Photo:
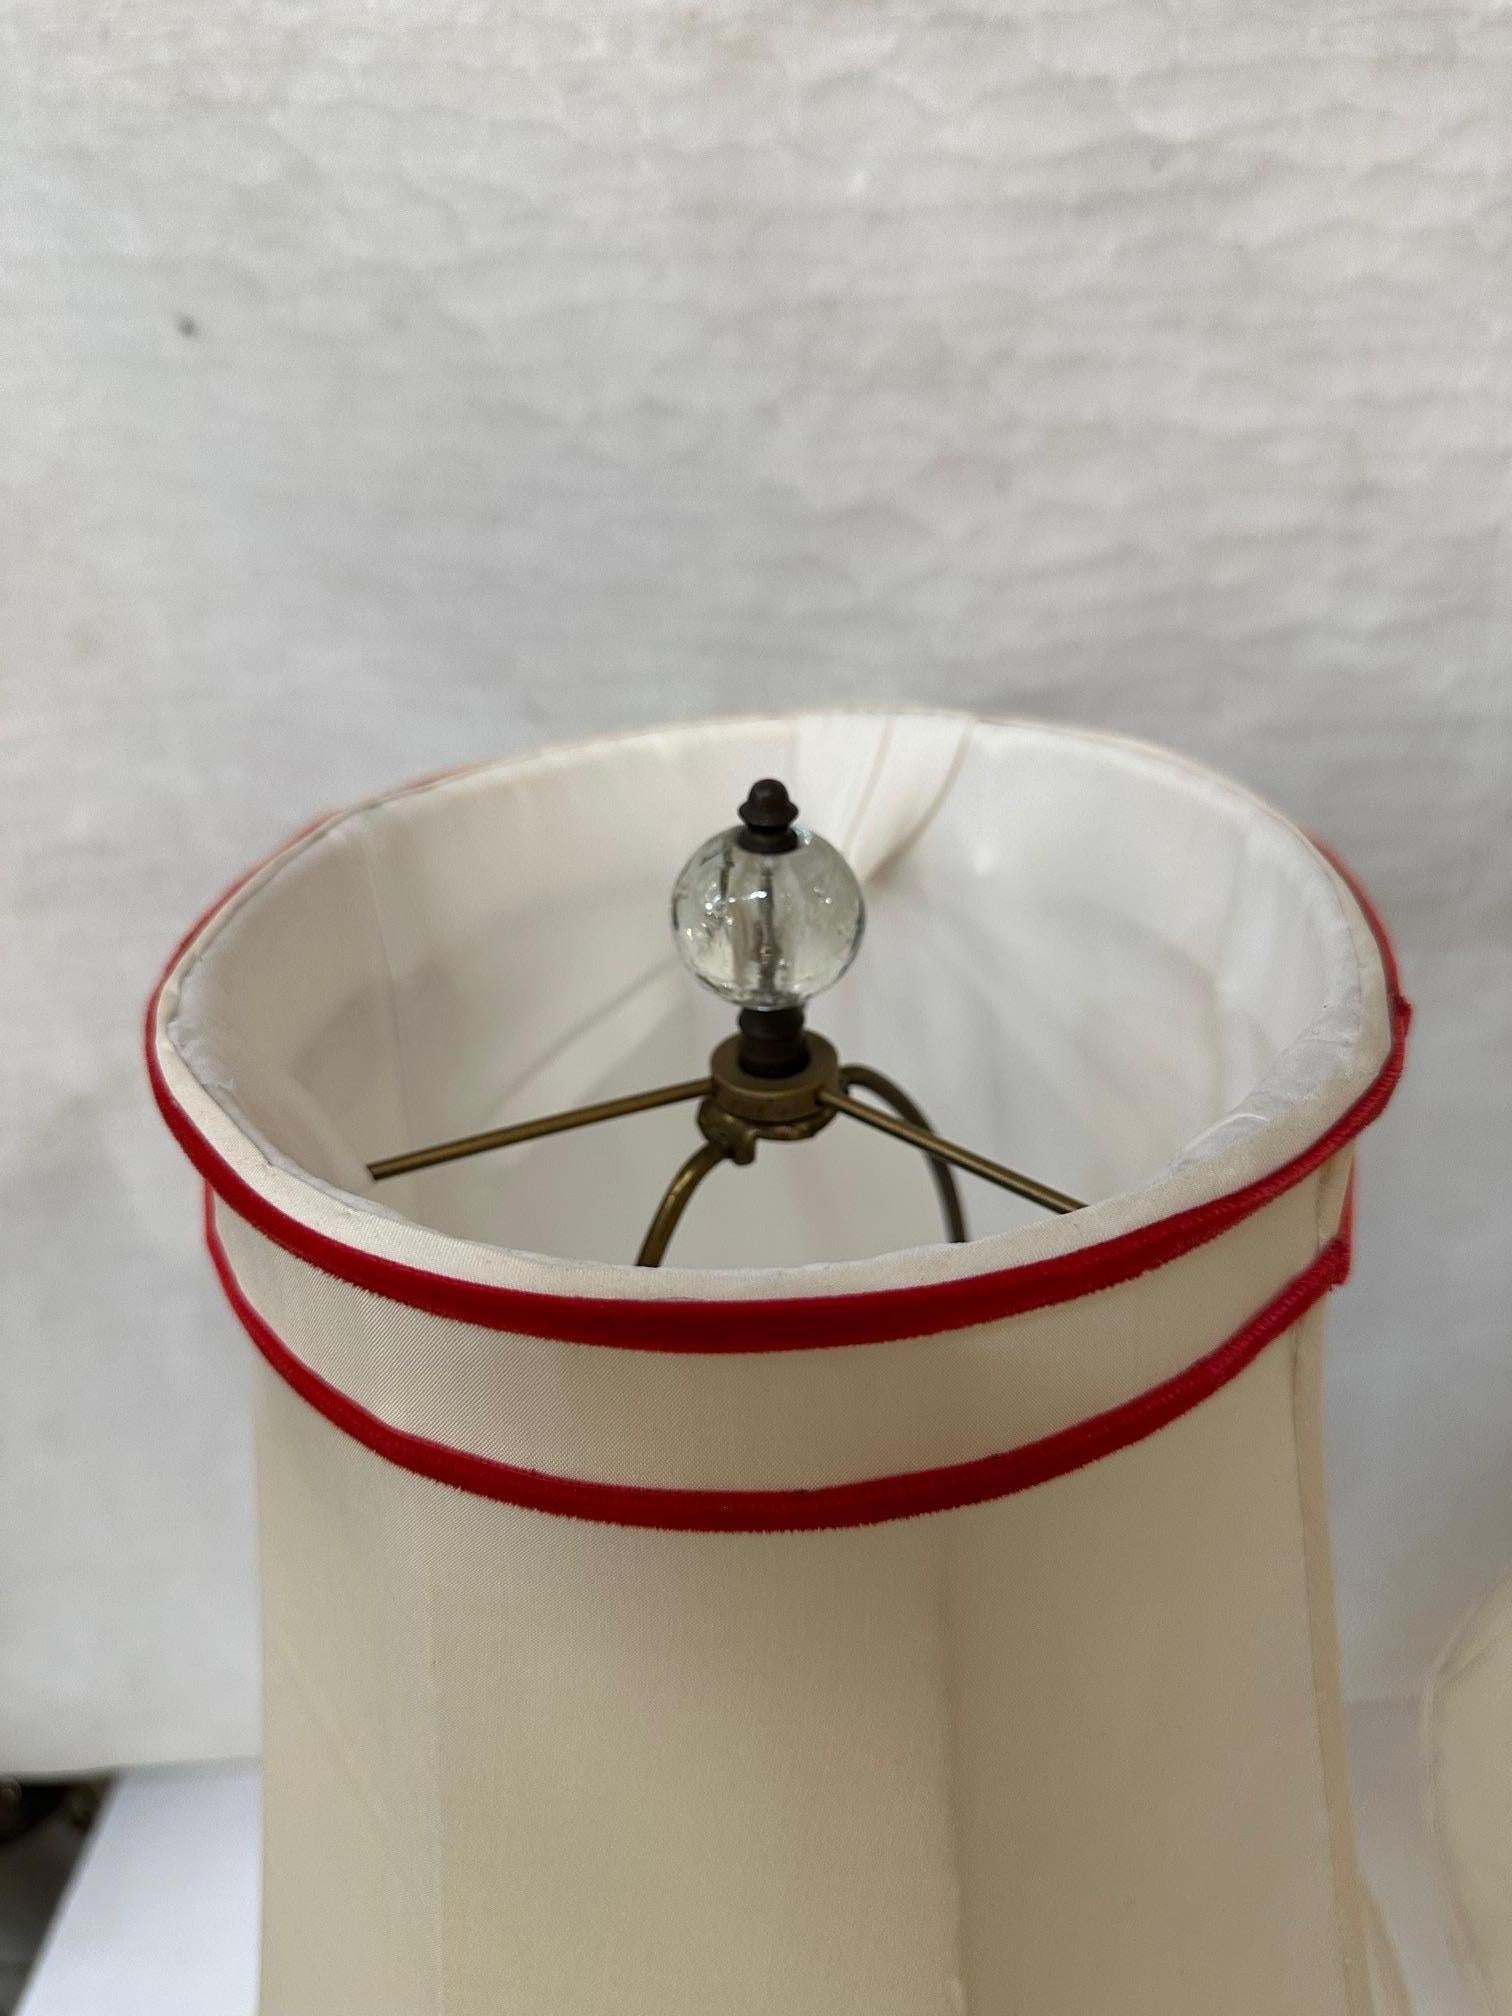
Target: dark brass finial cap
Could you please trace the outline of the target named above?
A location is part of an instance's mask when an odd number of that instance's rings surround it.
[[[770,854],[789,852],[799,846],[798,838],[793,829],[799,809],[791,800],[784,784],[775,778],[762,778],[753,784],[746,800],[738,809],[742,827],[738,843],[749,852]]]

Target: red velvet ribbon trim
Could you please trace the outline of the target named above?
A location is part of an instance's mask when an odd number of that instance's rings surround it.
[[[387,1463],[472,1495],[538,1512],[608,1524],[672,1531],[773,1533],[856,1527],[965,1507],[1017,1494],[1086,1466],[1155,1434],[1231,1382],[1349,1272],[1351,1211],[1347,1200],[1341,1227],[1304,1269],[1220,1345],[1167,1379],[1120,1404],[1042,1437],[975,1460],[918,1471],[811,1488],[717,1490],[649,1487],[565,1477],[507,1463],[393,1427],[296,1357],[252,1305],[237,1282],[215,1224],[213,1194],[206,1188],[206,1240],[225,1294],[255,1347],[279,1376],[314,1410]]]

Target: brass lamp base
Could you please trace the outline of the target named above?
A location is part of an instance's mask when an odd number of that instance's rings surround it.
[[[369,1164],[369,1175],[377,1181],[654,1108],[699,1099],[697,1124],[705,1140],[677,1171],[658,1206],[636,1259],[637,1266],[658,1266],[698,1185],[722,1162],[750,1165],[760,1143],[808,1140],[843,1115],[924,1151],[929,1160],[948,1237],[958,1243],[969,1237],[954,1172],[961,1168],[1057,1214],[1082,1208],[1077,1199],[934,1133],[916,1103],[888,1077],[865,1064],[842,1064],[833,1045],[816,1033],[802,1032],[799,1066],[770,1077],[749,1069],[749,1044],[744,1036],[731,1036],[713,1051],[708,1076],[595,1103],[384,1158]],[[893,1110],[853,1096],[855,1088],[865,1090]]]

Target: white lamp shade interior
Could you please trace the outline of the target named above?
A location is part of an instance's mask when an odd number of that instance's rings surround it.
[[[1105,738],[952,717],[862,714],[737,723],[625,739],[465,774],[364,807],[322,829],[237,902],[185,974],[171,1029],[176,1050],[270,1158],[351,1196],[466,1240],[585,1262],[631,1259],[657,1195],[690,1140],[689,1113],[674,1110],[373,1186],[364,1165],[384,1153],[697,1073],[732,1016],[687,981],[671,950],[666,913],[672,878],[691,844],[729,822],[753,772],[783,774],[809,822],[846,851],[865,883],[870,924],[859,966],[812,1013],[845,1054],[895,1074],[925,1103],[936,1128],[1092,1201],[1140,1190],[1180,1161],[1205,1160],[1341,1091],[1367,1046],[1358,969],[1363,927],[1337,880],[1297,832],[1240,790],[1158,752]],[[669,1259],[676,1269],[789,1267],[886,1254],[937,1238],[928,1178],[916,1158],[836,1128],[798,1154],[769,1149],[752,1172],[726,1172],[693,1209]],[[1037,1223],[1038,1212],[973,1186],[972,1227],[992,1233]],[[979,1248],[932,1264],[980,1272],[994,1256]]]

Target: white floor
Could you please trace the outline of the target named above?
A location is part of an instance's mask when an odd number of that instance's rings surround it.
[[[18,2010],[19,2016],[253,2016],[255,2001],[259,1800],[255,1768],[133,1774],[118,1785],[102,1813]],[[1476,2016],[1450,1962],[1421,1811],[1416,1707],[1387,1704],[1351,1710],[1350,1734],[1361,1859],[1398,1950],[1417,2016]]]
[[[259,1785],[255,1767],[130,1774],[113,1788],[52,1927],[16,2016],[254,2016],[258,1891]]]

